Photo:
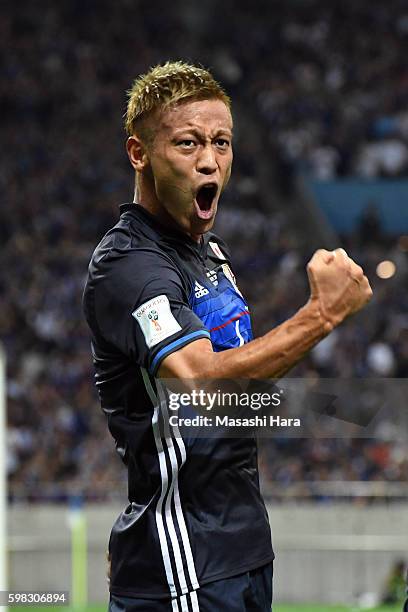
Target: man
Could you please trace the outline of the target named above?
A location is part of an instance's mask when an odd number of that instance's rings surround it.
[[[266,511],[259,490],[255,441],[251,439],[185,439],[170,427],[160,379],[271,378],[282,376],[338,324],[368,301],[372,292],[362,270],[340,248],[333,252],[317,251],[308,265],[311,294],[308,303],[286,322],[253,342],[247,304],[237,288],[226,245],[211,232],[220,196],[230,178],[232,159],[232,121],[229,98],[206,70],[176,61],[152,69],[136,81],[130,91],[126,116],[127,152],[136,175],[134,203],[122,206],[120,221],[102,240],[92,257],[83,303],[91,330],[97,385],[110,430],[129,473],[129,504],[114,525],[110,538],[111,578],[110,611],[199,611],[206,612],[256,610],[264,612],[271,610],[273,554]],[[166,435],[160,434],[160,421],[167,422]]]

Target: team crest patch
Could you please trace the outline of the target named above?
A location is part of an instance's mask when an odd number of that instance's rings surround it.
[[[234,275],[229,265],[227,264],[222,264],[221,268],[224,274],[241,296],[243,296],[242,295],[236,283],[236,280]]]
[[[218,244],[214,242],[210,241],[208,243],[211,248],[213,252],[217,258],[225,260],[226,258],[222,252]]]
[[[175,318],[171,311],[169,300],[166,295],[160,295],[145,303],[135,310],[132,315],[138,323],[143,333],[148,348],[151,348],[166,338],[181,330],[181,327]]]

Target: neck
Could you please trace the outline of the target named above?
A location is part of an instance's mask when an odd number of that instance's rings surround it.
[[[202,234],[191,234],[179,225],[163,206],[158,199],[154,187],[152,190],[151,186],[146,184],[146,180],[143,180],[143,176],[138,180],[136,180],[133,203],[140,205],[152,215],[157,218],[162,225],[169,228],[183,233],[187,235],[195,242],[199,243],[201,240]]]

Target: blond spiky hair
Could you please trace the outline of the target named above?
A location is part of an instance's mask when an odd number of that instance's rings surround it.
[[[221,86],[206,69],[186,63],[175,61],[153,67],[145,74],[137,78],[128,92],[128,102],[125,117],[125,130],[129,136],[137,133],[142,138],[148,139],[149,134],[144,120],[158,110],[162,110],[182,100],[191,99],[195,100],[216,99],[222,100],[230,109],[231,101]]]

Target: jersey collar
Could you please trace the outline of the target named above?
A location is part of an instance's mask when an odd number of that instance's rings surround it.
[[[181,231],[170,229],[163,225],[158,219],[139,204],[135,203],[125,203],[120,205],[120,214],[130,213],[146,226],[152,229],[156,235],[151,237],[157,240],[157,234],[159,234],[159,240],[168,244],[171,243],[179,245],[184,245],[193,250],[202,257],[206,256],[209,241],[212,235],[209,231],[202,237],[199,243],[195,242],[191,237]]]

